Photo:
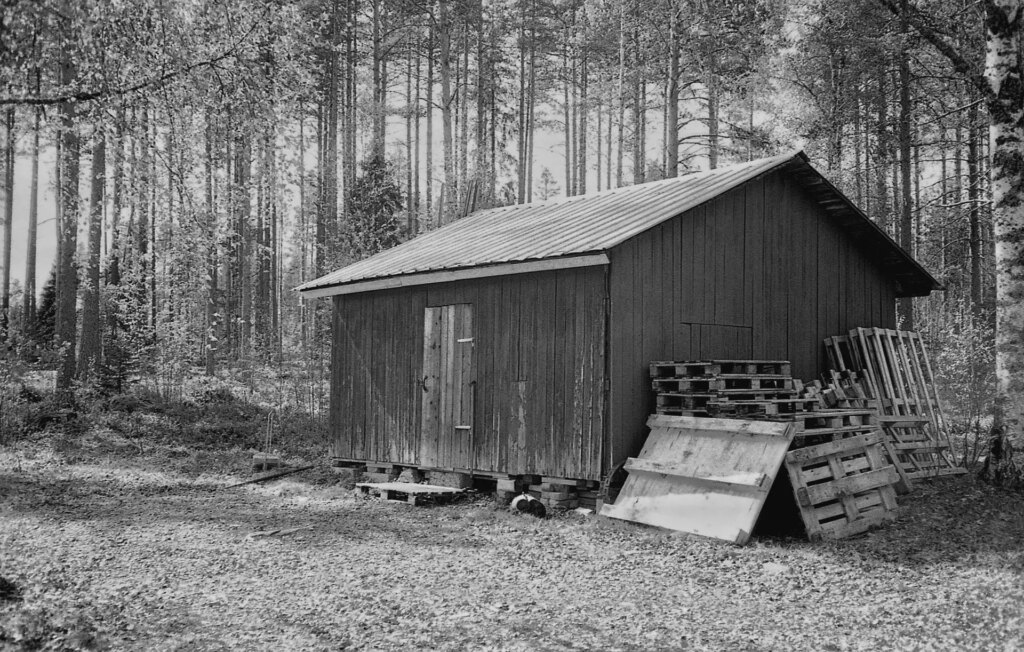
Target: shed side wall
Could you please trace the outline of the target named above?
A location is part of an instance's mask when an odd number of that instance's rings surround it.
[[[601,266],[445,283],[335,297],[331,417],[335,457],[419,466],[419,453],[423,367],[423,315],[425,307],[467,303],[472,305],[475,373],[472,470],[586,479],[600,479],[605,401],[605,318],[606,266]]]
[[[893,283],[872,263],[797,184],[783,174],[776,173],[747,184],[621,244],[610,252],[610,430],[606,464],[613,465],[638,451],[645,435],[644,420],[655,410],[647,368],[651,360],[743,359],[790,359],[795,377],[811,381],[828,367],[821,339],[861,325],[895,327],[895,288]]]

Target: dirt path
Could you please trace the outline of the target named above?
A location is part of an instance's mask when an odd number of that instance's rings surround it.
[[[189,650],[486,649],[509,650],[738,650],[1019,649],[1024,647],[1024,508],[1019,497],[1006,497],[962,479],[921,486],[909,500],[898,524],[867,536],[835,544],[757,539],[745,549],[686,538],[646,528],[569,514],[542,521],[510,513],[486,499],[430,509],[383,502],[302,475],[270,485],[223,489],[238,476],[153,471],[118,460],[61,464],[45,457],[27,461],[0,451],[0,575],[22,588],[21,602],[0,602],[0,649],[32,649],[38,643],[84,649]],[[295,528],[286,536],[261,536],[260,531]]]

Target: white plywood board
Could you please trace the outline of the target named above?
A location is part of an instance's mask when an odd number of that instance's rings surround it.
[[[628,461],[626,465],[629,475],[615,503],[603,506],[602,515],[743,544],[748,539],[792,439],[795,427],[793,423],[655,415],[648,420],[651,432],[639,456]]]

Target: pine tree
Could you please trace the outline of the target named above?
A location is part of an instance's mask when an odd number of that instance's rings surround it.
[[[395,174],[394,166],[380,156],[372,155],[362,163],[362,173],[356,180],[349,199],[351,221],[349,237],[353,255],[360,259],[399,244],[402,233],[396,214],[404,207],[401,188]]]
[[[40,348],[48,348],[52,347],[55,329],[56,307],[56,270],[52,269],[47,281],[42,290],[34,321],[30,326],[30,336]]]

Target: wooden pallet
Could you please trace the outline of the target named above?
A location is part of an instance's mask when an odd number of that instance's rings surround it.
[[[870,433],[788,451],[784,461],[808,536],[811,540],[838,539],[854,535],[895,519],[897,506],[894,485],[899,482],[899,476],[895,468],[885,460],[882,432]]]
[[[379,496],[389,501],[417,505],[429,503],[440,503],[450,501],[462,494],[464,490],[444,486],[399,482],[383,482],[379,483],[356,483],[356,487],[364,494]]]
[[[683,410],[704,410],[709,400],[716,398],[716,394],[693,394],[671,393],[659,393],[656,397],[656,405],[659,409],[664,408]]]
[[[793,379],[789,376],[771,375],[749,375],[745,376],[727,375],[720,375],[712,377],[675,377],[667,378],[657,377],[652,379],[652,387],[658,392],[695,392],[699,393],[720,392],[738,392],[754,390],[794,391]]]
[[[782,418],[799,414],[807,409],[817,407],[818,403],[817,399],[811,399],[791,397],[785,398],[768,398],[743,400],[726,395],[707,402],[707,412],[713,416],[733,416],[751,418],[763,417],[770,418]]]
[[[924,343],[916,332],[877,328],[855,328],[848,335],[828,337],[824,341],[829,358],[842,377],[843,372],[858,371],[863,382],[849,385],[850,392],[843,391],[847,402],[873,402],[883,416],[927,419],[915,428],[921,432],[899,432],[887,426],[886,433],[893,447],[918,442],[918,449],[913,453],[902,453],[898,461],[901,467],[911,477],[922,477],[925,470],[931,475],[963,474],[966,470],[957,466],[951,455],[947,424]],[[928,441],[918,438],[922,432]],[[859,392],[862,396],[849,396]]]
[[[685,409],[660,406],[656,408],[656,414],[675,416],[708,417],[709,413],[704,409]]]
[[[911,479],[962,474],[965,470],[957,468],[951,468],[948,462],[949,452],[947,445],[935,443],[926,429],[927,419],[919,417],[882,416],[880,421],[889,442],[892,453],[891,458]]]
[[[714,360],[710,361],[654,361],[650,363],[650,374],[652,378],[693,377],[711,377],[723,375],[772,375],[787,376],[791,375],[791,365],[789,361],[751,360]]]
[[[878,415],[874,410],[866,409],[821,409],[823,410],[810,411],[794,415],[794,418],[802,420],[805,430],[831,428],[842,428],[852,426],[869,426],[872,430],[877,429]]]

